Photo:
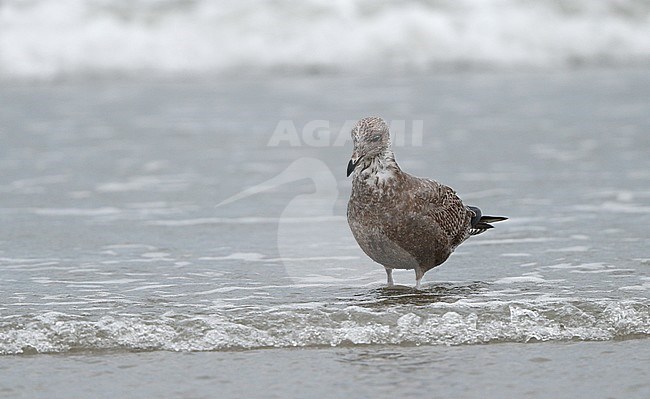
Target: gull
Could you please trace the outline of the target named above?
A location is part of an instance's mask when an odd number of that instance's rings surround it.
[[[493,227],[490,223],[506,220],[506,217],[484,216],[479,208],[464,205],[453,189],[430,179],[419,178],[402,171],[396,161],[391,146],[389,128],[383,119],[378,117],[367,117],[358,121],[351,132],[354,148],[347,169],[347,176],[353,175],[351,195],[348,203],[347,214],[348,223],[354,237],[365,254],[386,269],[388,286],[393,286],[392,269],[415,269],[416,289],[420,289],[422,276],[429,270],[445,262],[455,249],[459,245],[471,236],[483,233]]]

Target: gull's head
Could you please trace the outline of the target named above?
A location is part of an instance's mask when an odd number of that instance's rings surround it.
[[[380,155],[390,148],[390,138],[388,125],[381,117],[367,117],[358,121],[352,130],[351,134],[354,146],[353,152],[347,168],[347,175],[348,177],[363,160],[370,160]]]

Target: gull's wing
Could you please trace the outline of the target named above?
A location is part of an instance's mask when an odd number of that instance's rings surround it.
[[[468,236],[469,229],[471,225],[471,219],[474,215],[472,211],[467,208],[456,194],[454,190],[433,180],[427,179],[414,178],[414,182],[417,186],[413,200],[417,203],[417,207],[430,222],[436,224],[448,239],[450,244],[454,247],[463,242]]]

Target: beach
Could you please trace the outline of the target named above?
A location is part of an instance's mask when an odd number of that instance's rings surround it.
[[[611,343],[577,342],[529,344],[510,344],[446,347],[357,347],[216,352],[180,353],[160,352],[97,354],[75,354],[19,357],[13,360],[14,367],[5,366],[8,362],[0,361],[3,379],[12,379],[14,383],[5,385],[2,394],[8,397],[53,398],[74,397],[140,397],[144,396],[206,398],[211,397],[256,397],[273,398],[319,396],[335,398],[355,397],[391,397],[398,395],[411,397],[454,396],[466,398],[502,397],[569,398],[643,397],[648,393],[647,376],[648,353],[646,340],[632,340]],[[19,382],[25,379],[20,373],[27,369],[31,371],[29,386]]]

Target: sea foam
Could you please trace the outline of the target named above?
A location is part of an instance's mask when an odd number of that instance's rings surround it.
[[[271,348],[371,345],[459,345],[509,342],[570,341],[604,341],[647,337],[650,333],[648,321],[650,316],[647,300],[629,301],[600,300],[592,301],[542,299],[521,301],[490,300],[483,302],[432,303],[425,306],[401,305],[377,308],[377,303],[361,303],[334,306],[322,303],[250,309],[244,307],[216,310],[208,314],[182,314],[171,311],[161,315],[108,315],[97,318],[53,312],[0,318],[0,355],[28,353],[50,353],[75,351],[122,350],[208,351]]]
[[[270,2],[247,0],[228,1],[124,0],[31,0],[5,0],[0,3],[0,78],[46,79],[61,76],[152,73],[165,75],[192,74],[336,71],[358,72],[373,71],[412,71],[462,67],[487,68],[549,68],[576,65],[644,65],[650,62],[650,2],[635,0],[568,0],[560,2],[533,2],[525,0],[430,0],[388,1],[356,0],[331,2],[320,0],[281,0]]]

